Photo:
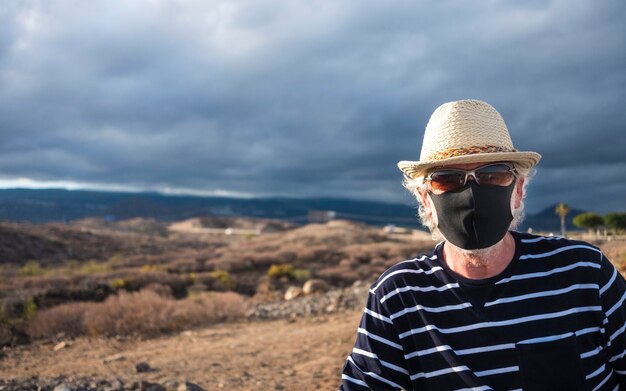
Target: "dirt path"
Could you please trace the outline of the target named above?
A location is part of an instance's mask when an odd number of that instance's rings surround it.
[[[296,390],[333,390],[338,386],[342,365],[353,344],[361,311],[351,311],[346,313],[321,316],[291,321],[286,320],[225,324],[145,341],[136,340],[96,339],[81,338],[73,341],[70,346],[54,352],[52,344],[37,344],[5,351],[5,357],[0,360],[0,378],[7,379],[29,377],[37,374],[41,378],[63,375],[74,376],[92,376],[102,379],[118,378],[126,383],[143,380],[162,383],[169,380],[194,382],[207,389],[271,390],[275,389]],[[142,361],[148,362],[157,371],[137,374],[134,365]]]

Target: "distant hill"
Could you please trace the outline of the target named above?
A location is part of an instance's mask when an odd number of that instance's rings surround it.
[[[560,217],[554,213],[557,205],[556,203],[554,205],[547,207],[541,211],[539,213],[527,216],[523,224],[524,229],[531,227],[536,231],[548,231],[556,234],[560,233]],[[575,230],[581,230],[573,224],[573,218],[579,214],[586,212],[586,211],[574,208],[572,208],[566,217],[566,228],[568,231]]]
[[[90,217],[99,217],[113,221],[140,217],[171,221],[200,216],[241,216],[280,219],[300,223],[306,223],[309,210],[336,211],[336,218],[352,220],[380,225],[392,223],[399,225],[414,225],[416,221],[416,210],[411,206],[378,202],[342,199],[320,198],[299,199],[295,198],[258,198],[250,199],[215,197],[173,196],[154,193],[121,193],[51,189],[36,190],[28,189],[0,189],[0,219],[13,221],[46,222],[63,222]]]
[[[100,217],[110,221],[123,220],[139,217],[170,221],[180,220],[199,216],[236,216],[280,219],[297,223],[306,223],[309,210],[336,211],[336,218],[358,221],[376,225],[395,224],[401,226],[417,227],[416,208],[412,205],[395,204],[358,200],[323,198],[257,198],[249,199],[218,197],[174,196],[153,193],[123,193],[88,191],[72,191],[57,189],[0,189],[0,220],[27,221],[36,223],[51,222],[65,222],[90,217]],[[536,230],[558,232],[560,228],[560,221],[558,216],[554,214],[555,204],[536,214],[527,216],[521,229],[526,230],[528,226]],[[567,229],[575,229],[572,223],[573,217],[584,211],[573,208],[567,217]]]

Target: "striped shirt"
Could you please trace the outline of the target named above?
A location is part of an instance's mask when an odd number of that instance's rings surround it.
[[[372,285],[358,331],[355,345],[344,366],[340,390],[552,390],[556,389],[617,390],[621,384],[626,388],[626,306],[626,282],[599,249],[587,243],[556,237],[543,237],[511,231],[517,245],[513,260],[501,274],[485,280],[468,280],[449,270],[442,260],[442,243],[431,252],[397,264],[389,269]]]

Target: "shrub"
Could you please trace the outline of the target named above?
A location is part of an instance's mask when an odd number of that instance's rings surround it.
[[[172,291],[172,290],[168,285],[164,285],[156,283],[151,283],[144,287],[143,290],[148,290],[152,291],[156,293],[160,296],[167,298],[173,298]]]
[[[108,272],[112,270],[112,268],[110,264],[94,261],[96,260],[90,260],[81,266],[80,270],[82,273],[89,274]]]
[[[18,274],[21,276],[38,276],[42,275],[46,272],[45,271],[41,266],[39,262],[35,260],[30,260],[32,261],[29,261],[23,266],[19,269]]]
[[[190,284],[186,276],[173,275],[165,272],[130,272],[123,276],[125,283],[124,288],[128,291],[139,291],[148,285],[155,283],[170,286],[172,293],[176,298],[184,298],[187,294],[187,286]]]
[[[124,288],[124,287],[126,283],[124,279],[122,278],[114,278],[116,279],[111,279],[109,282],[109,286],[114,290],[118,290]]]
[[[99,304],[91,303],[71,303],[64,304],[38,312],[28,324],[26,331],[31,338],[50,338],[62,333],[66,336],[70,337],[74,337],[85,334],[84,320],[84,316],[90,306],[96,306]]]
[[[108,264],[112,267],[121,266],[124,262],[124,257],[120,254],[116,254],[112,256],[105,262]]]
[[[267,274],[270,278],[277,279],[285,277],[291,280],[303,281],[307,280],[311,278],[311,272],[306,269],[296,269],[293,265],[289,264],[279,264],[281,265],[272,264],[268,270]]]
[[[145,273],[156,272],[161,272],[163,271],[163,267],[159,265],[149,264],[145,264],[147,265],[142,266],[140,270]]]
[[[305,281],[311,279],[312,275],[311,276],[311,271],[306,269],[295,269],[293,272],[293,278],[298,281]]]
[[[212,323],[237,319],[244,315],[245,311],[245,301],[242,295],[232,292],[208,292],[190,299],[183,300],[183,304],[182,308],[185,308],[185,303],[191,301],[201,305],[203,315],[193,323],[193,326],[201,325],[203,323]]]
[[[225,287],[229,289],[232,289],[235,285],[235,284],[231,275],[228,271],[220,270],[216,270],[209,273],[211,277],[217,281]]]
[[[25,330],[28,321],[33,319],[37,313],[37,307],[33,298],[29,296],[24,297],[16,297],[4,299],[0,303],[0,346],[17,343],[27,343],[28,339]]]
[[[33,318],[35,315],[37,311],[37,306],[33,298],[29,296],[25,299],[24,303],[23,312],[23,317],[25,320],[29,320]]]
[[[272,264],[268,270],[267,275],[271,278],[277,279],[282,277],[286,277],[290,279],[294,279],[294,269],[293,265],[289,264],[279,264],[281,265]]]
[[[120,292],[117,296],[110,296],[105,302],[93,305],[87,308],[83,318],[86,331],[92,335],[124,335],[135,334],[147,336],[152,336],[165,332],[179,331],[188,328],[237,318],[243,315],[244,309],[244,301],[241,295],[231,292],[203,294],[178,301],[165,298],[150,290],[143,290],[135,293]]]
[[[129,293],[121,291],[115,296],[110,296],[96,308],[91,308],[84,319],[85,328],[89,334],[94,335],[140,334],[145,335],[154,335],[160,332],[170,331],[166,316],[169,310],[168,301],[153,291],[145,290],[139,292]]]
[[[25,320],[31,319],[37,313],[37,304],[32,296],[21,295],[17,295],[8,297],[3,299],[0,303],[1,312],[0,319]]]

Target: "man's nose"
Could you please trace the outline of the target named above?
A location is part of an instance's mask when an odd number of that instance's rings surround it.
[[[474,177],[474,174],[467,174],[465,180],[465,185],[467,184],[470,179],[470,178],[475,182],[478,184],[478,180],[477,182],[475,175]]]

